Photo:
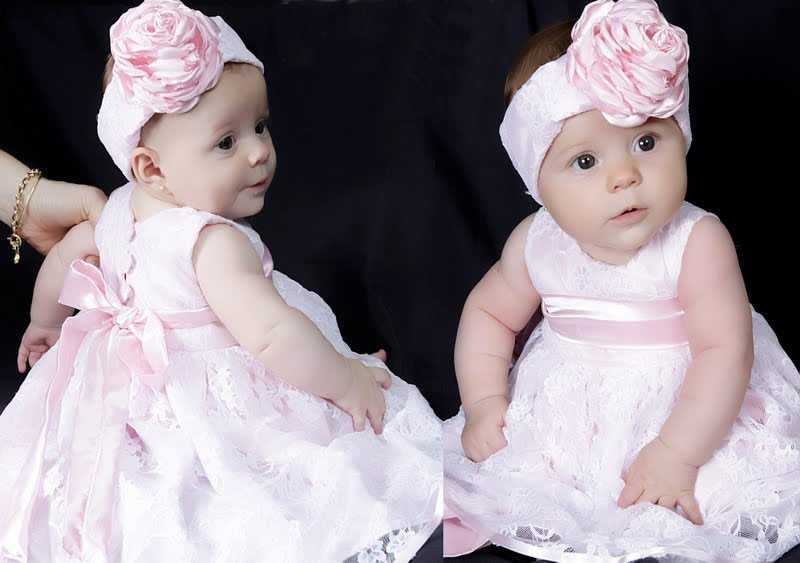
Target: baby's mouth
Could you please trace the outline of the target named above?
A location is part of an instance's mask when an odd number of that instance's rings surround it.
[[[612,218],[612,221],[624,223],[637,222],[646,212],[647,208],[638,206],[631,206],[626,208]]]
[[[639,210],[643,208],[636,206],[632,206],[627,208],[615,216],[615,218],[624,216]]]

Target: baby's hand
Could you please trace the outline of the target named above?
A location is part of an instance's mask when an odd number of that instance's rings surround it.
[[[391,377],[387,369],[368,367],[356,359],[346,359],[350,375],[350,383],[344,394],[340,398],[330,401],[352,416],[354,431],[363,431],[368,418],[375,433],[380,434],[383,430],[383,419],[386,408],[383,389],[388,389],[391,384]]]
[[[474,462],[481,462],[508,445],[502,430],[504,423],[504,417],[509,406],[508,398],[498,395],[487,397],[478,401],[465,410],[466,422],[461,437],[462,446],[467,457]]]
[[[17,359],[19,373],[25,373],[27,363],[32,367],[36,364],[43,354],[49,350],[57,341],[60,335],[60,328],[51,328],[41,327],[31,322],[23,335]]]
[[[379,349],[378,351],[371,354],[370,355],[380,360],[381,362],[386,363],[387,359],[387,354],[384,349]]]
[[[642,502],[648,502],[672,509],[680,505],[689,521],[700,526],[703,520],[694,492],[698,468],[682,461],[679,456],[658,437],[642,449],[624,477],[626,484],[618,498],[618,506],[624,508]]]

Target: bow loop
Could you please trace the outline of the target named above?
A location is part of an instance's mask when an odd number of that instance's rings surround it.
[[[139,377],[143,382],[158,391],[163,390],[163,380],[161,374],[168,366],[168,359],[164,327],[158,315],[152,309],[144,309],[125,305],[113,289],[109,286],[98,268],[84,261],[76,260],[72,264],[65,280],[59,300],[63,304],[82,310],[65,324],[65,330],[76,329],[80,332],[84,333],[105,327],[111,329],[112,338],[117,340],[119,357],[131,371],[131,375]]]
[[[113,518],[111,511],[116,493],[118,457],[126,437],[130,385],[133,378],[159,391],[164,392],[164,372],[168,364],[166,331],[218,324],[219,320],[210,308],[178,311],[163,311],[128,306],[107,283],[99,269],[83,261],[73,261],[66,277],[59,301],[81,311],[65,321],[59,341],[56,373],[50,383],[44,407],[44,417],[33,449],[17,479],[13,494],[0,505],[0,556],[8,554],[23,560],[28,550],[29,532],[45,464],[44,460],[48,437],[60,419],[59,413],[68,383],[73,375],[79,354],[84,358],[71,447],[68,456],[63,549],[78,561],[107,561]],[[205,346],[229,347],[237,342],[220,324],[219,329],[204,341]]]

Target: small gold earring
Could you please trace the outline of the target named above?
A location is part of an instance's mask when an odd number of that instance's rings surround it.
[[[162,192],[167,190],[167,187],[165,185],[161,184],[159,187],[159,190],[162,191]]]

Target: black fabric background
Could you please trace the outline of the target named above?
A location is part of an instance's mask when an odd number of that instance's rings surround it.
[[[506,71],[527,37],[541,26],[579,15],[586,1],[495,0],[315,2],[290,0],[279,2],[188,2],[210,15],[222,15],[265,63],[272,115],[270,127],[277,147],[278,169],[263,211],[251,221],[275,257],[276,268],[321,294],[337,314],[345,339],[359,352],[387,348],[391,369],[418,386],[441,418],[455,414],[459,403],[451,357],[460,310],[469,291],[497,257],[511,229],[535,208],[501,146],[497,130],[503,114],[502,90]],[[688,155],[690,201],[719,215],[735,239],[752,304],[766,317],[796,364],[800,358],[795,321],[800,313],[796,287],[797,102],[798,88],[790,84],[798,73],[796,30],[800,9],[790,0],[662,0],[660,6],[670,21],[689,32],[692,127],[695,141]],[[124,181],[96,137],[95,117],[101,99],[100,78],[108,46],[108,26],[134,2],[28,2],[0,5],[0,147],[29,165],[41,167],[50,178],[97,185],[110,192]],[[17,345],[26,324],[32,286],[40,259],[30,247],[24,247],[21,265],[12,266],[10,249],[0,246],[0,268],[5,306],[0,341],[0,399],[9,400],[21,381],[14,367]]]

